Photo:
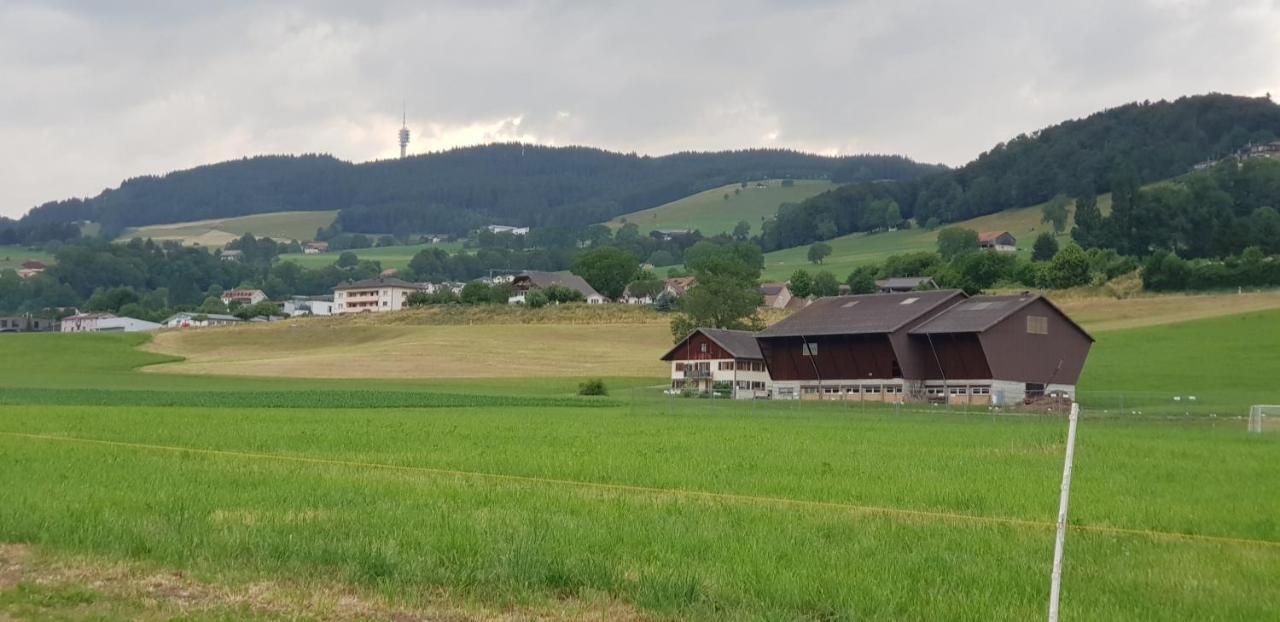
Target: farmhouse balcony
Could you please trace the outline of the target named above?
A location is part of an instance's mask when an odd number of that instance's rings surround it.
[[[693,368],[695,369],[686,368],[684,371],[684,377],[687,379],[704,379],[711,378],[712,374],[711,369],[701,369]]]

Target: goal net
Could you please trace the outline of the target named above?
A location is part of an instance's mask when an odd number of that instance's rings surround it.
[[[1280,405],[1255,405],[1251,407],[1248,428],[1249,432],[1254,433],[1262,433],[1280,428]]]

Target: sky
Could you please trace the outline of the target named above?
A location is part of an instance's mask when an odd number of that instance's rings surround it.
[[[678,151],[776,146],[826,154],[891,153],[958,166],[1011,136],[1128,102],[1210,92],[1280,96],[1280,0],[1025,1],[972,0],[968,2],[768,0],[532,2],[261,1],[175,2],[168,0],[0,1],[0,215],[16,217],[44,201],[94,195],[127,179],[252,155],[326,153],[355,162],[398,156],[397,134],[404,105],[414,154],[498,140],[588,146],[657,155]]]

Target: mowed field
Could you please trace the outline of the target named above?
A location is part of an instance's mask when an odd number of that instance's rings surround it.
[[[32,250],[24,246],[6,245],[0,245],[0,270],[17,270],[21,268],[21,264],[26,261],[39,261],[47,264],[51,264],[55,261],[52,255],[41,250]]]
[[[139,335],[16,335],[0,339],[0,538],[0,616],[22,618],[347,619],[1035,619],[1044,615],[1065,428],[1062,418],[899,412],[816,403],[736,403],[663,398],[648,381],[611,378],[608,398],[575,397],[571,378],[321,380],[138,373],[172,358],[136,349],[147,338]],[[1280,432],[1248,436],[1240,419],[1090,416],[1080,424],[1064,580],[1063,613],[1071,619],[1267,619],[1280,609],[1280,498],[1273,477]],[[1159,391],[1183,367],[1204,371],[1204,382],[1218,383],[1237,361],[1259,367],[1239,376],[1232,390],[1262,393],[1274,387],[1280,312],[1274,311],[1102,332],[1089,366],[1090,382],[1133,382]],[[531,318],[495,331],[457,317],[413,319],[438,323],[423,328],[470,328],[478,341],[515,333],[527,339],[563,323],[564,317]],[[1246,342],[1259,353],[1241,361],[1238,352]]]
[[[738,222],[745,221],[752,226],[751,234],[759,234],[764,219],[774,216],[782,203],[795,203],[835,187],[832,182],[819,180],[795,180],[794,185],[784,187],[781,180],[770,180],[763,182],[750,182],[746,188],[733,184],[705,191],[656,207],[624,215],[606,223],[612,228],[620,228],[625,222],[638,224],[643,235],[655,229],[697,229],[707,236],[731,232]]]
[[[881,262],[891,255],[936,250],[937,229],[916,228],[891,232],[870,234],[860,233],[843,236],[827,241],[833,252],[820,266],[807,261],[808,245],[771,252],[765,255],[764,278],[770,280],[785,280],[798,269],[831,271],[842,282],[855,267]],[[1014,209],[951,224],[979,231],[1008,231],[1017,238],[1019,255],[1030,257],[1035,238],[1044,231],[1052,231],[1051,225],[1042,222],[1042,205]],[[1070,241],[1069,233],[1074,221],[1074,204],[1070,208],[1071,217],[1063,234],[1056,236],[1061,245]],[[1105,194],[1098,197],[1099,207],[1106,213],[1110,208],[1110,194]]]
[[[448,242],[437,244],[423,244],[357,249],[351,250],[360,260],[376,260],[385,268],[403,269],[408,267],[409,263],[416,254],[425,249],[436,248],[452,253],[462,249],[462,242]],[[332,264],[336,262],[341,253],[336,251],[327,253],[310,255],[302,254],[286,254],[278,256],[280,261],[291,261],[308,268],[321,268]]]
[[[238,217],[149,226],[127,229],[119,236],[118,241],[125,241],[135,238],[150,238],[157,241],[176,240],[185,245],[198,245],[208,247],[219,247],[249,232],[256,237],[269,237],[284,241],[294,240],[303,241],[313,240],[317,229],[331,225],[337,216],[337,210],[324,211],[278,212]]]

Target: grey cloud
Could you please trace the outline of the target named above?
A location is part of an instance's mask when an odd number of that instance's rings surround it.
[[[14,216],[43,201],[92,194],[125,178],[258,153],[328,152],[356,162],[394,154],[400,102],[408,102],[415,153],[475,140],[519,138],[645,152],[772,146],[836,153],[883,152],[958,165],[1012,135],[1120,103],[1210,91],[1256,94],[1280,88],[1280,10],[1274,2],[1215,4],[1190,1],[1036,3],[995,0],[967,3],[894,2],[437,2],[82,2],[7,2],[0,6],[0,188],[0,213]]]

